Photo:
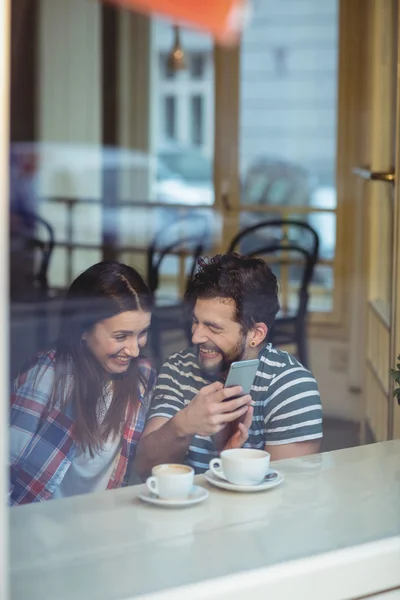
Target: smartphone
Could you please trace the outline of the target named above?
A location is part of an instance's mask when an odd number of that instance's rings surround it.
[[[253,359],[247,360],[232,362],[224,387],[230,387],[240,385],[243,390],[243,395],[249,394],[256,375],[257,370],[259,366],[259,359]]]

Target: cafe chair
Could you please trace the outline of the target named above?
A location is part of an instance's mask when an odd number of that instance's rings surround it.
[[[187,345],[191,345],[191,318],[185,306],[182,298],[178,296],[174,297],[161,289],[160,283],[163,267],[168,265],[168,261],[173,257],[180,258],[183,254],[186,258],[185,273],[185,285],[195,272],[198,258],[204,253],[204,232],[200,226],[197,235],[185,236],[185,222],[179,221],[172,226],[159,232],[155,237],[147,253],[148,284],[154,297],[154,305],[150,339],[151,355],[159,368],[163,361],[163,334],[168,332],[175,333],[180,337],[184,336]]]
[[[10,373],[13,378],[24,362],[33,354],[45,348],[49,342],[51,333],[49,313],[49,306],[52,302],[48,277],[48,271],[55,243],[54,228],[43,218],[33,213],[24,210],[10,212],[10,296],[11,300],[10,313]]]
[[[10,256],[11,298],[21,300],[26,299],[26,301],[39,300],[47,298],[49,292],[48,273],[49,266],[55,243],[54,228],[43,218],[33,213],[26,211],[19,211],[10,213]]]
[[[281,290],[281,308],[274,325],[269,332],[268,340],[277,346],[295,345],[297,350],[297,357],[304,367],[309,368],[307,333],[307,320],[309,296],[309,288],[312,281],[319,251],[319,238],[317,232],[307,223],[291,219],[276,219],[263,221],[242,230],[233,239],[227,252],[235,251],[250,256],[266,256],[266,260],[280,282]],[[242,251],[247,244],[248,240],[253,240],[250,251]]]

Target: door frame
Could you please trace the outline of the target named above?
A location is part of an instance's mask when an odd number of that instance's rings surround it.
[[[397,356],[400,355],[400,71],[397,67],[396,128],[395,137],[397,141],[395,160],[395,173],[397,176],[394,193],[394,216],[393,249],[392,288],[391,315],[392,336],[391,337],[391,367],[395,368],[397,361]],[[393,378],[391,378],[390,391],[392,401],[390,413],[389,434],[389,438],[400,438],[400,406],[397,402],[397,399],[393,397],[394,383]],[[398,2],[397,11],[397,30],[398,34],[397,45],[397,66],[400,64],[400,2]]]
[[[399,0],[383,0],[379,3],[372,0],[364,0],[359,8],[362,19],[354,24],[353,38],[364,39],[364,47],[360,57],[359,70],[362,74],[362,84],[359,90],[353,89],[354,96],[359,98],[359,106],[355,116],[362,144],[357,153],[353,172],[362,178],[354,178],[356,187],[352,186],[359,206],[355,222],[361,221],[364,252],[361,260],[363,277],[356,297],[358,314],[353,313],[358,323],[352,339],[353,349],[361,348],[356,363],[356,369],[363,395],[363,405],[361,419],[361,441],[382,441],[394,437],[394,416],[393,381],[388,370],[395,365],[396,347],[400,353],[399,316],[399,299],[398,264],[400,222],[399,207],[400,192],[396,176],[392,182],[387,174],[399,172],[399,122],[400,114],[398,93],[399,87],[399,74],[396,69],[400,59],[400,48],[398,30]],[[387,247],[381,245],[389,239],[389,255],[384,254]],[[362,334],[361,344],[357,332]],[[390,292],[381,290],[390,287]]]

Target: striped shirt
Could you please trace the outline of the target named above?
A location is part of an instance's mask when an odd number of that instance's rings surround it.
[[[262,448],[266,445],[280,445],[318,439],[322,437],[322,407],[317,383],[310,371],[304,368],[296,359],[286,352],[276,349],[269,344],[259,353],[260,365],[251,389],[251,394],[254,404],[254,416],[245,447]],[[189,404],[202,387],[211,383],[204,376],[198,363],[196,351],[192,348],[171,355],[161,369],[153,395],[149,419],[156,417],[172,418],[177,412]],[[218,454],[211,437],[194,435],[184,461],[193,467],[196,473],[202,473],[208,469],[210,460]]]

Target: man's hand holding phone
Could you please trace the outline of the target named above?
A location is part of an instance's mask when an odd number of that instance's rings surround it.
[[[248,440],[250,427],[251,427],[253,416],[254,411],[253,406],[250,405],[247,410],[242,421],[237,422],[237,426],[230,438],[227,441],[223,447],[223,450],[241,448],[246,441]]]
[[[221,382],[215,382],[202,388],[190,403],[182,410],[176,414],[175,418],[179,433],[183,436],[195,435],[208,436],[214,435],[221,431],[228,423],[231,423],[246,414],[253,398],[248,394],[244,395],[241,386],[224,387]]]
[[[240,417],[235,421],[231,423],[226,427],[226,431],[223,437],[221,433],[220,439],[216,441],[222,449],[230,449],[242,447],[249,437],[249,432],[252,422],[254,410],[252,405],[249,405],[248,410]],[[238,361],[232,363],[225,383],[225,387],[236,385],[240,385],[246,394],[250,392],[259,364],[259,359]]]

